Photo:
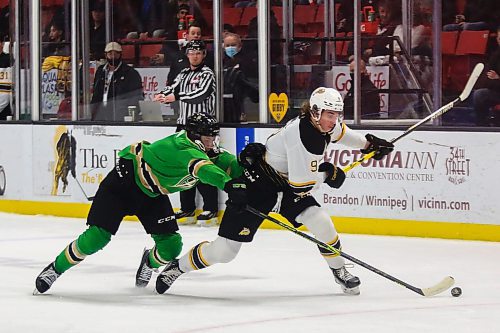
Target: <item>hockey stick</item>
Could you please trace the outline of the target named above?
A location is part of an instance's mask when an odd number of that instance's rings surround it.
[[[426,123],[439,117],[454,107],[456,103],[461,102],[468,98],[473,88],[484,68],[484,63],[478,63],[474,68],[468,80],[464,89],[460,95],[455,99],[432,113],[426,117],[415,124],[409,127],[407,130],[397,137],[393,139],[389,142],[394,143],[406,136],[422,125]],[[346,173],[355,167],[359,165],[365,161],[371,158],[375,155],[376,151],[374,151],[363,156],[363,157],[344,168],[343,171]]]
[[[88,196],[80,183],[76,177],[73,177],[81,190],[84,195],[87,199],[89,201],[94,201],[92,200],[96,197],[94,196]]]
[[[356,258],[351,256],[346,253],[331,246],[289,225],[263,213],[247,205],[245,210],[263,219],[266,219],[302,237],[331,252],[339,255],[375,273],[400,285],[416,293],[427,297],[436,295],[445,291],[454,285],[454,278],[450,276],[446,277],[437,284],[427,288],[419,288],[409,284],[368,264]]]

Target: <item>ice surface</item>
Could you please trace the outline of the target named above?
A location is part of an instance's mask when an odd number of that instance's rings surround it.
[[[245,245],[234,261],[182,276],[164,296],[154,293],[154,278],[146,290],[134,288],[134,277],[144,246],[151,246],[153,242],[138,223],[124,221],[118,233],[103,251],[86,258],[84,262],[65,273],[46,294],[33,296],[35,276],[71,241],[85,229],[85,220],[42,216],[25,216],[0,213],[0,332],[135,332],[139,333],[154,332],[288,332],[368,332],[372,333],[403,332],[500,332],[500,243],[356,235],[342,235],[343,248],[347,253],[420,288],[431,286],[450,274],[464,291],[461,298],[453,298],[448,291],[435,297],[425,298],[358,266],[349,270],[362,280],[360,297],[343,295],[314,245],[287,231],[260,230],[253,243]],[[200,241],[214,239],[217,228],[202,229],[190,226],[181,228],[185,251]]]

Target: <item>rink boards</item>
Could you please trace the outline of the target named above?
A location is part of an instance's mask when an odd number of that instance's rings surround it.
[[[315,194],[317,201],[328,210],[340,232],[500,241],[499,206],[497,202],[500,179],[497,173],[500,163],[500,133],[422,131],[413,133],[398,143],[397,150],[381,161],[371,160],[351,171],[341,189],[335,190],[323,185]],[[113,166],[119,150],[132,143],[143,140],[153,141],[175,132],[173,127],[56,125],[36,125],[6,124],[0,127],[0,211],[34,214],[85,217],[91,202],[86,198],[94,195],[99,183]],[[223,128],[221,132],[221,145],[233,153],[237,152],[248,142],[262,142],[277,129],[261,128]],[[339,145],[331,145],[325,155],[325,159],[341,166],[347,166],[361,156],[359,151]],[[379,136],[391,139],[401,132],[397,131],[370,131]],[[75,177],[71,176],[70,166],[73,151],[75,156]],[[173,206],[179,208],[178,194],[170,195]],[[220,192],[220,210],[224,209],[225,194]],[[274,227],[266,222],[263,227]]]

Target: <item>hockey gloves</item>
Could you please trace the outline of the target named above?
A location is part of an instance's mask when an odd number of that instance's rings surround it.
[[[341,187],[345,180],[346,176],[343,170],[342,169],[337,167],[332,164],[327,162],[324,162],[319,165],[318,170],[320,172],[324,172],[326,173],[326,177],[324,182],[330,186],[330,187],[335,188],[337,189]]]
[[[241,152],[238,157],[238,161],[241,166],[248,169],[255,165],[258,161],[262,160],[262,159],[266,152],[266,146],[260,143],[249,143]]]
[[[376,160],[380,160],[386,155],[393,151],[394,147],[393,143],[387,141],[383,139],[377,137],[371,134],[368,134],[365,136],[369,144],[367,148],[359,150],[364,154],[367,154],[376,151],[373,157]]]
[[[246,208],[248,201],[246,190],[246,184],[243,180],[239,179],[234,179],[229,181],[225,184],[224,191],[228,193],[228,201],[225,203],[239,210],[242,210]]]

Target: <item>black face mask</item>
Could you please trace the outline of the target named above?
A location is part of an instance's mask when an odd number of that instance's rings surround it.
[[[122,57],[120,55],[120,57],[115,59],[111,59],[107,58],[107,62],[111,65],[115,67],[119,66],[120,65],[122,61]]]

